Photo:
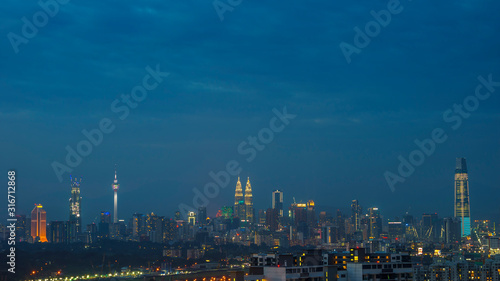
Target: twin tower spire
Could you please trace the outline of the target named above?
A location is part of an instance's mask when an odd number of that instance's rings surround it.
[[[249,223],[249,224],[253,223],[254,216],[253,201],[252,194],[252,190],[249,177],[246,184],[245,193],[244,195],[241,184],[240,178],[239,176],[236,186],[235,194],[234,217],[240,219],[244,223]]]

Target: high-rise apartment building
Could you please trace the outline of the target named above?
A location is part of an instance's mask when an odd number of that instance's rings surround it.
[[[131,231],[133,238],[137,239],[142,236],[140,235],[145,235],[146,233],[145,221],[144,215],[137,213],[133,214],[130,224],[131,226]]]
[[[152,212],[151,214],[147,214],[146,217],[146,233],[149,240],[150,241],[156,243],[162,243],[163,239],[163,223],[164,217],[160,216],[157,215]]]

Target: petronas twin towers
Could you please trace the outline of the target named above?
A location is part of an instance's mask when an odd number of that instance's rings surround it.
[[[252,194],[252,190],[249,177],[246,184],[245,193],[244,195],[241,184],[240,178],[239,176],[236,186],[235,194],[234,213],[234,218],[240,218],[241,222],[249,224],[253,223],[254,219],[253,199]]]

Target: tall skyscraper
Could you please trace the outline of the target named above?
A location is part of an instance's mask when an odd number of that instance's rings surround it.
[[[254,213],[253,206],[253,202],[252,189],[249,178],[248,179],[246,185],[244,198],[245,204],[245,219],[247,223],[253,223]]]
[[[143,214],[135,213],[134,215],[133,213],[132,222],[130,223],[132,230],[132,235],[134,238],[138,238],[142,235],[146,233],[145,222],[146,221]]]
[[[165,218],[163,222],[163,241],[166,242],[171,241],[175,239],[175,235],[177,228],[176,230],[176,225],[175,220]]]
[[[351,207],[351,224],[354,231],[358,231],[361,229],[360,225],[360,221],[362,213],[362,209],[360,205],[359,204],[358,200],[352,200]]]
[[[207,214],[206,207],[203,206],[198,208],[198,220],[197,218],[198,224],[202,225],[206,225],[207,221]]]
[[[67,222],[61,221],[53,221],[50,223],[50,227],[51,231],[50,230],[51,238],[51,243],[67,243]]]
[[[460,242],[461,230],[461,221],[458,217],[455,217],[451,218],[445,218],[443,223],[444,225],[444,235],[443,239],[445,243],[458,243]]]
[[[146,234],[149,239],[149,241],[156,243],[161,243],[163,240],[163,223],[164,217],[156,215],[152,212],[151,214],[147,214],[146,217]]]
[[[80,185],[82,180],[81,177],[79,180],[70,176],[71,188],[71,196],[69,201],[70,205],[69,224],[68,226],[69,230],[69,236],[70,242],[78,241],[78,237],[82,230],[81,207]]]
[[[278,211],[278,214],[281,219],[283,216],[283,192],[279,190],[276,190],[272,192],[272,209],[274,209]]]
[[[265,212],[266,216],[266,224],[269,230],[274,231],[278,230],[279,226],[279,214],[278,210],[273,208],[270,208]]]
[[[113,222],[114,224],[118,223],[117,206],[117,192],[119,188],[119,185],[117,180],[117,176],[116,169],[115,170],[115,176],[114,181],[112,185],[112,188],[114,192],[114,207]]]
[[[193,227],[196,223],[196,213],[191,211],[188,214],[188,224],[193,225]]]
[[[97,225],[94,223],[90,224],[88,224],[86,230],[85,235],[86,233],[86,243],[90,243],[88,244],[94,243],[97,241],[98,235]]]
[[[100,220],[98,226],[98,234],[99,238],[109,238],[110,232],[111,217],[110,212],[102,211],[101,210],[100,216]]]
[[[266,224],[266,211],[262,209],[259,209],[258,214],[258,219],[255,221],[259,222],[257,223],[262,225]]]
[[[422,217],[422,222],[421,235],[419,235],[421,238],[428,239],[431,241],[438,242],[440,238],[441,232],[441,225],[437,213],[433,213],[435,214],[423,214]]]
[[[461,237],[469,236],[471,232],[470,209],[468,175],[467,167],[465,158],[456,158],[455,183],[455,189],[454,216],[461,219]]]
[[[368,209],[369,215],[369,233],[370,239],[378,239],[380,234],[382,230],[382,220],[380,216],[379,209],[375,207]]]
[[[240,219],[240,220],[244,220],[245,218],[245,208],[243,192],[239,176],[238,179],[236,186],[235,193],[235,200],[233,213],[235,218],[236,217]]]
[[[47,228],[46,219],[46,214],[45,210],[41,209],[44,207],[40,204],[35,204],[35,208],[32,210],[31,215],[31,235],[33,239],[33,242],[39,241],[40,242],[47,242],[46,233],[46,226]]]
[[[244,194],[241,186],[240,177],[238,179],[236,186],[235,193],[234,214],[234,218],[239,218],[239,221],[245,224],[252,223],[254,222],[254,217],[253,200],[252,189],[249,178],[248,179],[246,185],[245,192]]]
[[[307,218],[307,222],[308,226],[312,229],[312,228],[317,226],[317,223],[315,213],[315,204],[313,200],[308,200],[307,205],[307,212],[306,214]]]

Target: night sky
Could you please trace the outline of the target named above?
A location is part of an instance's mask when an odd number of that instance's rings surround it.
[[[487,218],[500,221],[500,175],[499,86],[454,130],[457,121],[447,122],[442,114],[475,93],[479,76],[500,82],[500,1],[401,1],[399,10],[370,42],[347,60],[339,46],[343,42],[353,45],[357,27],[363,30],[374,18],[370,11],[386,10],[389,1],[244,1],[219,17],[212,1],[72,1],[62,6],[34,36],[14,48],[8,34],[22,36],[23,16],[30,21],[41,8],[36,2],[6,0],[0,12],[0,28],[3,38],[0,42],[0,158],[6,194],[8,169],[17,171],[17,212],[28,214],[36,203],[43,204],[49,220],[68,220],[70,195],[69,172],[60,182],[51,164],[55,161],[64,164],[68,145],[73,148],[85,138],[81,131],[96,129],[103,118],[109,118],[115,127],[70,174],[83,178],[81,189],[84,223],[91,223],[101,210],[112,211],[114,166],[118,166],[119,194],[119,218],[127,220],[135,212],[152,212],[172,217],[181,202],[192,206],[193,190],[213,181],[208,172],[225,170],[228,162],[234,159],[241,165],[242,185],[249,176],[253,189],[255,209],[267,209],[271,204],[271,191],[278,188],[284,191],[286,207],[296,198],[297,202],[313,199],[319,207],[347,210],[352,199],[358,199],[363,208],[378,206],[386,219],[399,216],[408,211],[418,217],[425,212],[437,212],[441,217],[453,215],[453,182],[456,157],[466,157],[469,170],[472,219]],[[403,183],[397,183],[392,193],[383,174],[387,171],[397,174],[400,154],[406,159],[418,147],[413,141],[429,138],[435,128],[442,128],[447,137]],[[238,152],[238,145],[268,126],[275,109],[282,112],[284,108],[295,116],[252,161]],[[142,83],[148,65],[170,74],[124,117],[112,110],[113,102]],[[208,215],[212,217],[220,206],[233,204],[236,177],[231,177],[230,184],[208,204]],[[6,217],[6,201],[1,204],[1,219]]]

